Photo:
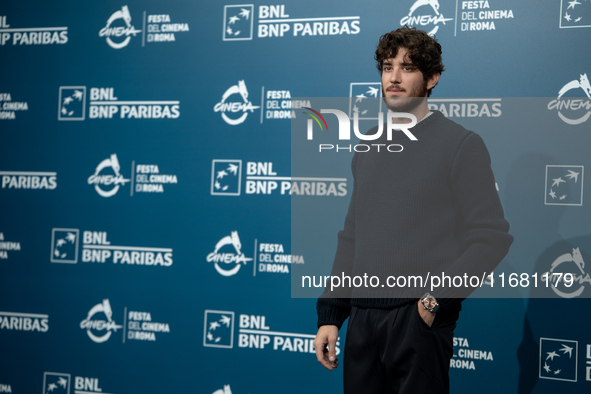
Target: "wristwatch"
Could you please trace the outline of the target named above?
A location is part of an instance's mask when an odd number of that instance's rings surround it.
[[[422,296],[420,300],[423,305],[423,307],[427,310],[432,313],[435,313],[439,308],[439,304],[434,296],[433,296],[428,292]]]

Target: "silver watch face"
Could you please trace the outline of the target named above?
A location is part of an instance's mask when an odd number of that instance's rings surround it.
[[[435,299],[432,297],[428,297],[423,300],[423,305],[428,309],[433,310],[434,307],[435,309],[436,304],[437,304]]]

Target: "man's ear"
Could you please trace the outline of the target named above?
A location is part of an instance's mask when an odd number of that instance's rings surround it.
[[[437,85],[435,84],[437,84],[441,74],[440,73],[436,73],[431,76],[427,82],[427,89],[431,89]]]

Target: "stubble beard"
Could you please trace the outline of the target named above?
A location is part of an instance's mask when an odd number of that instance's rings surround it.
[[[427,88],[427,81],[423,81],[423,83],[419,89],[412,91],[410,97],[386,97],[385,95],[386,89],[382,86],[383,99],[386,105],[390,111],[395,112],[411,112],[420,105],[426,98],[428,89]]]

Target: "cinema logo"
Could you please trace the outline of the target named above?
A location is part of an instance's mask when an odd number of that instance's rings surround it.
[[[556,110],[560,119],[564,122],[571,125],[577,125],[586,122],[591,115],[591,85],[586,73],[580,75],[579,80],[574,80],[569,82],[560,89],[557,99],[550,101],[547,106],[548,110]],[[580,88],[584,92],[588,99],[580,98],[562,98],[568,91],[579,89]]]
[[[242,245],[237,231],[233,231],[228,235],[223,237],[217,242],[213,251],[207,255],[206,259],[208,263],[214,262],[214,267],[219,274],[226,277],[235,275],[240,270],[241,266],[253,260],[253,258],[247,258],[243,252],[241,251]],[[232,268],[225,268],[229,266]]]
[[[177,176],[173,174],[161,174],[158,164],[136,164],[132,160],[131,169],[131,179],[126,179],[121,173],[121,166],[116,154],[112,154],[108,159],[101,161],[95,170],[94,174],[89,177],[87,181],[88,185],[94,185],[96,191],[100,196],[108,198],[114,196],[126,183],[131,182],[130,193],[130,197],[137,193],[164,193],[164,186],[172,184],[177,184],[178,180]]]
[[[10,384],[0,384],[0,393],[12,393],[12,389]]]
[[[105,159],[99,163],[95,170],[94,174],[89,177],[87,181],[88,185],[94,185],[95,190],[101,197],[112,197],[118,192],[121,186],[123,186],[131,180],[129,179],[125,179],[120,173],[121,168],[116,154],[112,154],[109,158]]]
[[[8,259],[8,252],[10,251],[12,255],[13,250],[14,251],[20,251],[21,247],[20,242],[9,241],[5,240],[4,233],[0,231],[0,260],[4,260]]]
[[[120,49],[127,46],[132,38],[143,31],[137,30],[131,23],[131,17],[128,6],[122,6],[121,10],[114,12],[108,19],[105,26],[99,32],[99,37],[105,37],[107,44],[115,49]]]
[[[8,330],[34,332],[47,332],[49,328],[49,315],[45,314],[38,314],[14,312],[0,312],[0,330]]]
[[[242,160],[234,159],[214,159],[212,162],[211,195],[224,196],[240,196],[243,190],[245,194],[260,195],[269,195],[273,194],[290,195],[331,196],[343,197],[347,195],[347,178],[301,177],[279,176],[273,168],[274,162],[246,162],[245,188],[242,188]]]
[[[123,327],[122,325],[117,325],[113,318],[112,319],[113,313],[110,303],[108,299],[104,299],[102,303],[97,304],[90,309],[85,319],[80,322],[80,328],[86,331],[87,334],[92,341],[96,343],[102,343],[107,341],[111,337],[112,333]]]
[[[255,28],[254,22],[255,6],[251,4],[243,4],[239,5],[224,5],[223,41],[237,41],[252,40],[255,32],[258,38],[287,37],[354,35],[360,33],[360,16],[302,17],[292,17],[287,12],[285,5],[258,5],[258,22]]]
[[[27,102],[22,102],[12,101],[12,97],[10,93],[0,93],[0,120],[16,119],[15,112],[28,110],[28,106]]]
[[[543,282],[545,286],[549,283],[554,293],[562,298],[574,298],[579,297],[583,294],[586,285],[591,287],[591,276],[584,270],[585,263],[579,247],[572,248],[572,253],[566,253],[556,258],[552,263],[549,271],[542,274],[541,278],[547,278]]]
[[[439,11],[440,7],[438,0],[416,0],[411,6],[408,15],[404,16],[400,21],[400,26],[416,27],[419,29],[427,31],[430,36],[436,35],[441,25],[446,25],[446,22],[453,21],[453,18],[447,18]]]
[[[39,190],[54,190],[57,186],[57,172],[19,171],[0,171],[2,189],[16,189]]]
[[[304,334],[272,330],[266,315],[238,314],[238,334],[237,343],[239,348],[279,351],[297,353],[315,353],[313,342],[315,338],[315,334]],[[203,347],[234,348],[234,342],[235,312],[229,311],[205,310]],[[338,339],[335,348],[337,356],[340,354],[340,342]]]
[[[251,101],[248,100],[249,94],[244,80],[239,80],[237,84],[232,86],[226,90],[222,96],[221,101],[214,106],[214,112],[219,112],[223,120],[228,124],[233,126],[243,123],[246,119],[249,113],[253,113],[255,109],[259,109],[261,106],[253,106]]]
[[[221,275],[226,277],[236,275],[242,267],[253,260],[253,277],[258,273],[284,273],[289,274],[291,264],[304,264],[304,258],[300,255],[287,254],[283,244],[259,242],[254,238],[254,258],[246,257],[242,249],[242,243],[237,231],[231,231],[230,235],[224,237],[218,241],[213,251],[207,255],[206,259],[208,263],[214,263],[215,270]]]
[[[85,330],[92,341],[96,343],[103,343],[110,339],[111,335],[121,329],[123,335],[122,344],[129,340],[134,340],[154,342],[157,338],[155,333],[170,333],[170,327],[168,323],[154,322],[150,312],[138,311],[128,311],[127,307],[124,308],[123,319],[123,325],[119,325],[114,321],[112,308],[108,299],[104,299],[103,302],[96,305],[90,309],[86,318],[80,324],[80,328]]]
[[[21,28],[15,28],[10,26],[6,15],[0,15],[0,45],[40,45],[63,44],[67,43],[68,39],[68,27],[43,27]]]
[[[132,18],[128,6],[124,6],[112,14],[107,21],[106,25],[99,32],[99,37],[105,37],[107,44],[115,49],[121,49],[127,46],[134,37],[141,33],[141,42],[143,48],[147,43],[164,42],[172,42],[176,41],[176,34],[189,31],[189,23],[177,23],[173,22],[170,14],[161,13],[159,14],[147,14],[144,10],[141,24],[146,27],[142,30],[136,29],[131,22]]]
[[[335,114],[338,120],[338,140],[351,140],[351,122],[349,117],[345,112],[335,109],[321,109],[319,112],[311,108],[304,108],[311,112],[303,112],[312,118],[307,120],[307,140],[314,140],[314,120],[322,130],[330,131],[329,130],[326,120],[321,114]],[[412,141],[418,141],[409,129],[413,127],[418,123],[416,117],[413,113],[387,111],[387,140],[392,141],[394,130],[400,130]],[[318,144],[319,152],[332,151],[337,153],[342,151],[351,152],[353,151],[363,153],[371,151],[398,153],[403,151],[403,145],[399,144],[385,144],[362,144],[350,145]],[[378,124],[377,131],[373,134],[364,134],[359,131],[359,111],[353,111],[353,129],[356,137],[363,141],[373,141],[378,139],[382,136],[384,129],[383,112],[379,112],[377,116]],[[399,123],[394,123],[393,118],[400,119],[407,119],[411,122]]]
[[[115,118],[124,119],[177,119],[180,115],[180,101],[176,100],[120,100],[115,95],[115,87],[94,87],[89,90],[90,93],[88,111],[86,107],[86,86],[60,86],[59,93],[58,120],[62,121],[73,120],[83,121],[87,112],[89,119],[111,119]]]

